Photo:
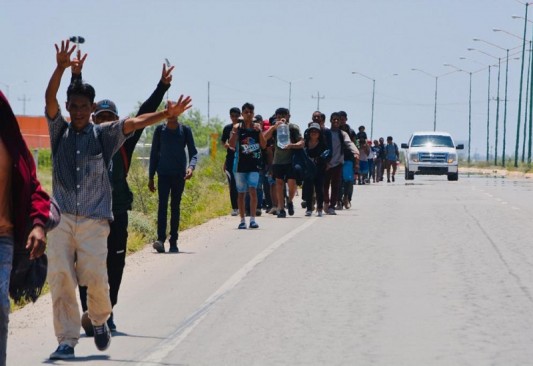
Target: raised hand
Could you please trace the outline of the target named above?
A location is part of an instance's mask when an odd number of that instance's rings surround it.
[[[164,65],[163,63],[163,69],[161,79],[161,81],[163,84],[170,85],[170,84],[172,80],[172,76],[171,74],[174,68],[174,66],[171,66],[167,71],[165,63]]]
[[[77,52],[76,58],[74,58],[71,62],[71,68],[72,74],[76,74],[77,75],[81,74],[84,62],[87,57],[86,53],[82,58],[81,56],[81,52],[79,49]]]
[[[190,96],[185,97],[181,95],[176,103],[170,101],[168,102],[166,111],[167,117],[176,117],[180,115],[184,112],[192,107],[191,100]]]
[[[66,69],[72,65],[72,63],[71,56],[74,51],[76,47],[75,45],[70,49],[69,50],[70,43],[69,39],[65,41],[61,41],[61,48],[59,48],[57,44],[55,44],[56,52],[56,59],[58,67],[63,68],[61,69]]]

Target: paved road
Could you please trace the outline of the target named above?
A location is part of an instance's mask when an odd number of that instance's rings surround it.
[[[119,331],[107,352],[98,352],[91,339],[82,336],[75,352],[79,362],[89,365],[447,365],[531,365],[533,361],[533,230],[532,225],[533,181],[461,176],[459,182],[448,182],[442,177],[419,177],[407,184],[400,178],[393,184],[382,183],[356,187],[355,209],[341,211],[336,217],[307,218],[299,208],[295,216],[284,219],[260,217],[260,230],[237,230],[237,219],[227,216],[181,234],[180,255],[152,253],[150,248],[129,258],[122,292],[114,315]],[[9,365],[35,365],[48,362],[47,357],[56,347],[51,321],[51,305],[49,296],[12,315],[7,361]]]

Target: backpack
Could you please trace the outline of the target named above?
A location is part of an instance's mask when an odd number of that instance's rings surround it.
[[[308,156],[304,149],[294,149],[292,156],[292,169],[295,174],[296,180],[299,185],[305,180],[313,178],[317,172],[317,168],[315,164]]]

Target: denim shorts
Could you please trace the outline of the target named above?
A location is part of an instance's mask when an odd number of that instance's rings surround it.
[[[259,179],[259,172],[248,172],[244,173],[236,172],[234,174],[237,191],[240,193],[246,193],[250,187],[255,189],[258,187]]]

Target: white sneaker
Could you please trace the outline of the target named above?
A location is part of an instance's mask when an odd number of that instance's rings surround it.
[[[231,214],[231,216],[237,216],[239,214],[238,209],[232,209]]]
[[[311,216],[312,215],[312,211],[308,210],[305,212],[305,216]]]

